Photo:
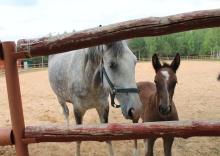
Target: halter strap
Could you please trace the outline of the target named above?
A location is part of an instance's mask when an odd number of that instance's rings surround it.
[[[136,88],[129,88],[117,89],[113,84],[109,78],[106,71],[104,67],[103,60],[102,58],[101,66],[101,70],[102,70],[101,74],[102,84],[103,82],[103,75],[104,75],[108,83],[112,90],[112,92],[110,92],[111,101],[111,105],[116,108],[120,108],[121,107],[120,105],[116,105],[114,101],[115,97],[117,93],[139,93],[139,90]]]

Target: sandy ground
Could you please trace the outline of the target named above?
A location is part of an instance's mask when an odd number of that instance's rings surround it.
[[[192,61],[182,61],[179,70],[177,71],[178,83],[175,92],[174,99],[179,115],[180,120],[220,120],[220,82],[215,81],[220,69],[220,62]],[[25,120],[25,124],[30,126],[39,125],[65,125],[65,120],[61,108],[57,101],[55,94],[51,90],[48,80],[47,70],[42,70],[44,71],[31,72],[19,74]],[[176,138],[173,145],[173,156],[220,156],[220,137],[194,137],[188,139]],[[58,156],[62,155],[69,156],[74,155],[75,149],[75,143],[49,143],[29,144],[29,152],[31,156]],[[0,76],[0,127],[11,127],[5,78],[4,76]],[[107,147],[105,142],[82,142],[81,150],[82,156],[103,156],[108,155]],[[136,72],[136,81],[153,81],[154,76],[154,72],[150,62],[137,63]],[[133,152],[133,140],[127,141],[113,141],[113,147],[117,156],[130,156]],[[110,108],[109,123],[130,123],[131,121],[124,119],[120,109]],[[89,110],[84,117],[84,124],[94,124],[99,123],[98,114],[93,110]],[[4,147],[0,147],[0,155],[8,156],[15,155],[15,151],[14,146],[6,146]],[[162,139],[157,139],[154,150],[156,155],[163,155],[162,143]],[[142,140],[138,140],[139,151],[140,155],[143,155],[143,149]],[[73,114],[71,113],[70,121],[73,125],[75,122]],[[72,109],[71,103],[67,105]]]

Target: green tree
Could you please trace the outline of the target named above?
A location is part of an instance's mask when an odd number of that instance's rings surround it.
[[[167,35],[152,37],[148,37],[131,39],[129,43],[130,48],[134,51],[135,55],[139,57],[139,53],[140,53],[140,57],[150,57],[153,55],[152,54],[156,53],[161,56],[174,55],[178,52],[181,56],[198,55],[205,55],[216,54],[216,53],[220,54],[220,28],[209,28],[211,29],[206,29],[194,30]]]
[[[220,51],[220,28],[215,28],[213,29],[208,29],[208,31],[205,35],[204,41],[203,44],[203,49],[202,53],[205,54],[209,54],[209,55],[214,53],[214,54]]]
[[[156,37],[146,37],[145,40],[146,48],[148,51],[148,56],[146,57],[151,57],[155,52],[156,54],[157,48],[157,46]]]
[[[144,38],[132,38],[134,39],[130,39],[128,43],[128,45],[133,52],[136,56],[138,58],[140,58],[147,57],[147,53],[146,44]]]

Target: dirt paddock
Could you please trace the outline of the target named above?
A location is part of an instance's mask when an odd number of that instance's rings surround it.
[[[175,91],[174,100],[176,105],[180,120],[220,120],[220,82],[216,81],[217,75],[220,71],[220,61],[213,62],[209,61],[182,61],[178,71],[177,72],[178,84]],[[49,84],[47,70],[42,71],[22,73],[19,75],[25,121],[25,124],[30,126],[39,125],[65,125],[65,120],[60,105],[59,105],[55,95],[52,91]],[[193,137],[188,139],[176,138],[173,145],[173,156],[220,156],[220,137]],[[75,142],[70,143],[49,143],[29,144],[29,152],[30,156],[70,156],[74,155],[75,149]],[[11,127],[5,76],[0,76],[0,127]],[[108,155],[107,147],[105,142],[82,142],[81,150],[82,156],[103,156]],[[154,73],[152,66],[150,62],[142,62],[137,64],[136,71],[136,81],[153,81]],[[113,147],[117,156],[129,156],[133,155],[133,140],[129,140],[127,141],[113,141]],[[112,123],[130,123],[131,121],[124,119],[120,109],[110,107],[109,122]],[[84,117],[84,124],[94,124],[99,123],[98,115],[94,110],[89,110]],[[0,155],[8,156],[15,155],[15,151],[14,146],[6,146],[4,147],[0,147]],[[163,155],[162,144],[162,140],[158,139],[156,142],[154,151],[156,156]],[[143,155],[143,149],[142,140],[138,140],[139,151],[140,155]],[[73,125],[75,122],[74,117],[71,112],[70,121]],[[72,109],[71,104],[68,104],[71,111]]]

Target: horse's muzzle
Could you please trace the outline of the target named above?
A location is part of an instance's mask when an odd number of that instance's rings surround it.
[[[171,113],[171,106],[169,106],[165,108],[161,105],[159,107],[159,113],[163,115],[167,115]]]
[[[132,114],[131,118],[132,117],[131,119],[133,120],[134,119],[138,119],[139,118],[142,111],[142,107],[138,108],[130,109],[130,110]]]

